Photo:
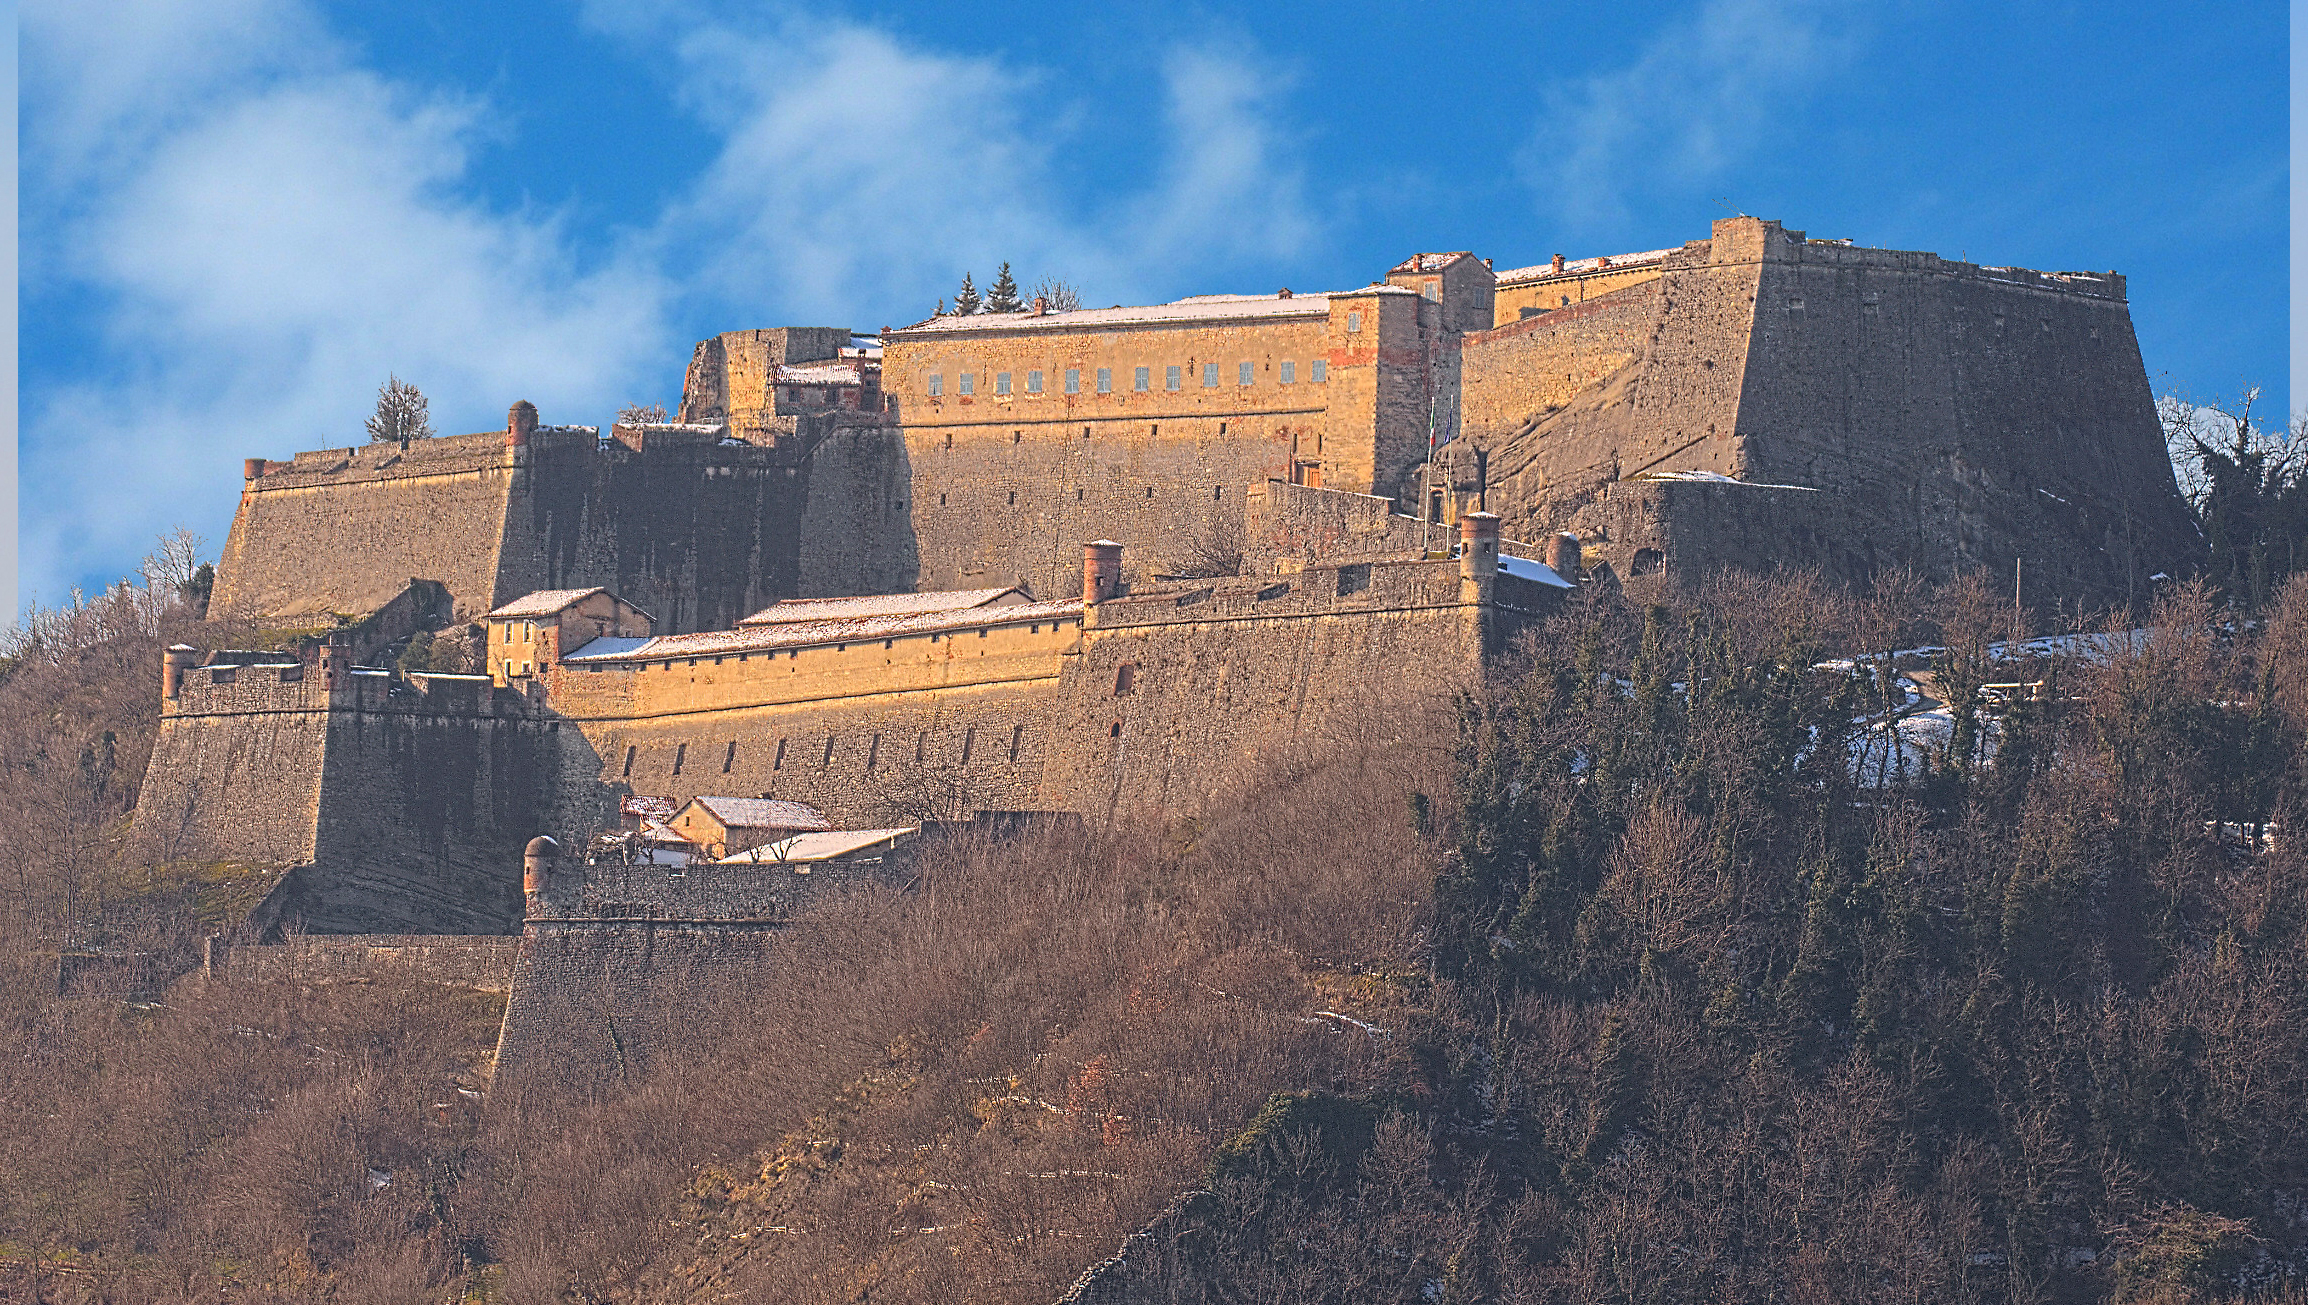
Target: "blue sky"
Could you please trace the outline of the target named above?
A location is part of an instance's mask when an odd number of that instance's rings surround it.
[[[123,573],[163,529],[187,524],[221,547],[244,459],[351,442],[388,371],[425,388],[444,434],[497,427],[513,399],[535,400],[547,421],[605,423],[623,401],[674,401],[692,342],[720,330],[793,323],[871,328],[920,318],[969,271],[1067,278],[1093,303],[1365,283],[1416,249],[1471,248],[1506,265],[1679,244],[1731,210],[1778,218],[1813,235],[2034,268],[2123,270],[2152,383],[2204,400],[2262,384],[2264,411],[2287,412],[2287,20],[2276,4],[1852,4],[1718,0],[1649,5],[1064,4],[804,6],[514,0],[483,6],[410,0],[133,0],[29,5],[22,15],[22,586],[44,602]]]

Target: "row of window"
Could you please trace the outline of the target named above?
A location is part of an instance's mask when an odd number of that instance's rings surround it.
[[[1208,362],[1200,367],[1200,388],[1213,389],[1221,386],[1222,364]],[[1179,366],[1165,367],[1164,390],[1179,391],[1185,388],[1186,368]],[[1245,361],[1235,365],[1236,385],[1243,387],[1255,385],[1256,363]],[[1114,393],[1113,368],[1097,368],[1094,375],[1095,393]],[[1026,371],[1024,390],[1028,395],[1045,393],[1044,372],[1039,369]],[[1135,367],[1132,387],[1135,392],[1149,392],[1152,388],[1152,367]],[[1082,369],[1066,369],[1062,375],[1065,394],[1081,394]],[[1279,384],[1297,384],[1297,362],[1286,360],[1277,364]],[[956,375],[958,395],[974,395],[978,373],[962,372]],[[1013,394],[1013,372],[994,373],[994,394],[1007,395]],[[1308,364],[1309,383],[1327,382],[1327,360],[1315,359]],[[926,378],[926,393],[932,396],[944,395],[944,373],[929,373]]]
[[[830,733],[823,738],[822,749],[810,749],[814,756],[789,748],[793,740],[786,736],[777,739],[771,762],[772,771],[783,771],[790,762],[798,767],[813,759],[819,769],[832,767],[840,736]],[[870,773],[892,757],[884,748],[885,736],[876,732],[863,740],[865,769]],[[982,760],[977,727],[971,726],[964,731],[958,763],[969,764],[975,756]],[[1007,740],[1007,760],[1014,763],[1020,757],[1026,726],[1014,725]],[[720,754],[720,773],[731,773],[739,754],[739,741],[729,740]],[[930,730],[921,730],[913,742],[913,763],[925,763]],[[675,747],[670,774],[681,776],[687,761],[687,743]],[[631,778],[638,755],[638,746],[628,745],[623,761],[622,777]]]

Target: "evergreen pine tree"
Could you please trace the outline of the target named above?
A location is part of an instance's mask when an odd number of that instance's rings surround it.
[[[985,304],[986,311],[993,313],[1016,313],[1023,307],[1018,295],[1018,289],[1009,265],[1006,261],[1000,267],[996,281],[988,293]]]
[[[973,315],[980,310],[981,300],[970,275],[966,273],[963,282],[955,297],[953,313],[958,316]]]

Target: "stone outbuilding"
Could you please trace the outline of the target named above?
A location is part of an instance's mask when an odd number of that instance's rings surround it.
[[[718,860],[739,852],[779,842],[799,834],[832,830],[832,823],[816,808],[805,803],[766,798],[698,796],[683,806],[668,823],[674,832],[698,848],[701,856]]]
[[[536,675],[541,668],[601,637],[649,637],[655,624],[650,614],[601,587],[586,589],[535,591],[489,612],[485,618],[487,663],[491,677],[499,687]]]

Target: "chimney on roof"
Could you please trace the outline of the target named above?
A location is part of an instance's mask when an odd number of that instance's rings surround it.
[[[1289,299],[1293,297],[1293,292],[1286,286],[1279,290],[1277,297],[1280,299]]]
[[[1560,532],[1548,539],[1544,559],[1546,565],[1564,579],[1577,583],[1582,569],[1582,544],[1578,536],[1570,532]]]
[[[1037,295],[1032,302],[1032,315],[1043,316],[1048,314],[1048,301],[1045,296]]]
[[[1102,539],[1085,544],[1083,579],[1083,600],[1086,606],[1092,606],[1118,595],[1121,585],[1121,564],[1123,543]]]
[[[1565,259],[1564,255],[1557,253],[1552,256],[1551,265],[1551,270],[1556,273],[1562,272],[1565,267]]]

